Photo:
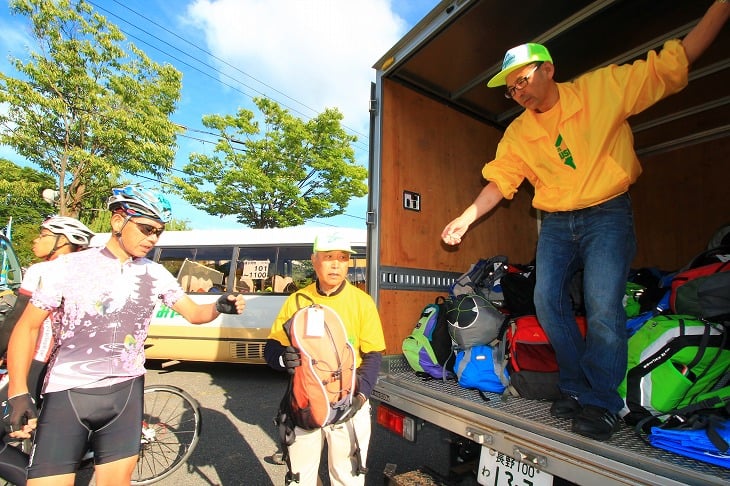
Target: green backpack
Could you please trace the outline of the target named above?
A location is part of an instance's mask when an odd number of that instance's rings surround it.
[[[435,302],[425,306],[417,323],[410,335],[405,338],[402,344],[402,351],[410,366],[418,373],[424,373],[434,378],[443,379],[449,379],[454,377],[453,371],[455,356],[452,347],[452,341],[448,331],[445,316],[445,299],[438,296]]]
[[[730,371],[730,336],[723,326],[699,320],[691,316],[681,315],[659,315],[649,320],[629,339],[627,376],[617,390],[625,399],[629,412],[624,418],[627,423],[635,425],[649,416],[657,416],[693,405],[709,408],[722,406],[725,400],[730,400],[730,385],[717,386],[723,376]]]

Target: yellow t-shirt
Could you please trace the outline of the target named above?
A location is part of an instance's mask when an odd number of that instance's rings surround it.
[[[559,118],[556,135],[554,122],[549,134],[540,118],[551,113],[539,114],[528,109],[510,124],[498,146],[495,159],[484,166],[482,173],[484,178],[496,184],[504,197],[511,200],[525,177],[536,188],[532,206],[549,212],[574,210],[594,206],[626,192],[641,174],[641,167],[633,147],[633,137],[627,118],[644,110],[664,98],[683,89],[688,83],[688,60],[680,41],[674,40],[666,42],[660,53],[649,52],[647,59],[620,66],[611,65],[584,75],[569,83],[558,83],[559,95]]]
[[[380,318],[374,302],[370,296],[350,283],[345,284],[341,291],[333,295],[325,296],[318,293],[315,282],[289,296],[283,305],[273,324],[268,338],[273,339],[288,347],[290,343],[283,326],[300,307],[307,307],[313,303],[325,305],[333,309],[340,317],[347,331],[348,339],[355,349],[359,351],[356,355],[356,367],[360,366],[361,354],[384,351],[386,346]],[[303,293],[306,297],[296,296]]]

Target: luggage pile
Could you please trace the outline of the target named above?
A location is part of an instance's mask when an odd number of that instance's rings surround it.
[[[626,377],[618,390],[627,403],[622,415],[627,424],[634,426],[638,433],[651,433],[647,439],[651,444],[682,454],[681,434],[691,429],[693,434],[687,456],[698,458],[708,455],[730,467],[727,438],[730,427],[730,246],[724,244],[697,255],[684,268],[672,273],[646,267],[632,272],[626,286],[625,308],[629,338],[629,354]],[[558,370],[553,349],[535,314],[533,295],[535,284],[535,264],[511,264],[506,256],[498,255],[477,262],[451,286],[448,296],[439,298],[439,344],[442,356],[433,359],[437,372],[429,375],[441,379],[456,379],[462,387],[538,400],[559,399]],[[577,327],[585,337],[587,328],[581,290],[582,276],[580,272],[574,278],[571,294]],[[695,436],[698,429],[710,430],[712,452],[696,450],[709,442]],[[408,356],[407,352],[409,337],[404,342],[404,353]]]
[[[730,323],[730,246],[722,245],[701,253],[677,272],[663,276],[655,285],[645,286],[638,291],[654,298],[637,298],[657,305],[652,309],[642,308],[638,315],[630,317],[627,324],[630,332],[627,375],[618,392],[625,398],[624,421],[635,428],[638,434],[648,434],[647,442],[656,447],[715,464],[730,467]]]

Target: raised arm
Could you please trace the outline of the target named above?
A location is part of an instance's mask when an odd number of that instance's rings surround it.
[[[712,43],[715,39],[727,21],[730,14],[730,3],[726,0],[716,0],[709,8],[703,17],[698,23],[687,35],[682,42],[688,59],[690,64],[697,60]]]

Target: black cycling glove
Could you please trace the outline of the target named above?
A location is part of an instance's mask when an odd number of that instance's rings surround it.
[[[216,305],[216,310],[221,313],[230,314],[237,314],[238,312],[236,307],[235,300],[229,300],[228,297],[232,295],[236,296],[239,294],[229,293],[225,293],[217,300]]]
[[[292,375],[295,373],[295,368],[301,366],[301,356],[299,350],[292,346],[287,346],[281,357],[283,362],[283,364],[289,374]]]
[[[34,400],[29,393],[24,393],[10,398],[3,403],[3,415],[2,419],[7,433],[22,430],[25,425],[32,419],[37,419],[37,412]]]
[[[353,418],[366,402],[367,398],[364,394],[360,393],[356,393],[353,397],[351,406],[347,413],[337,422],[344,422],[349,420]]]

